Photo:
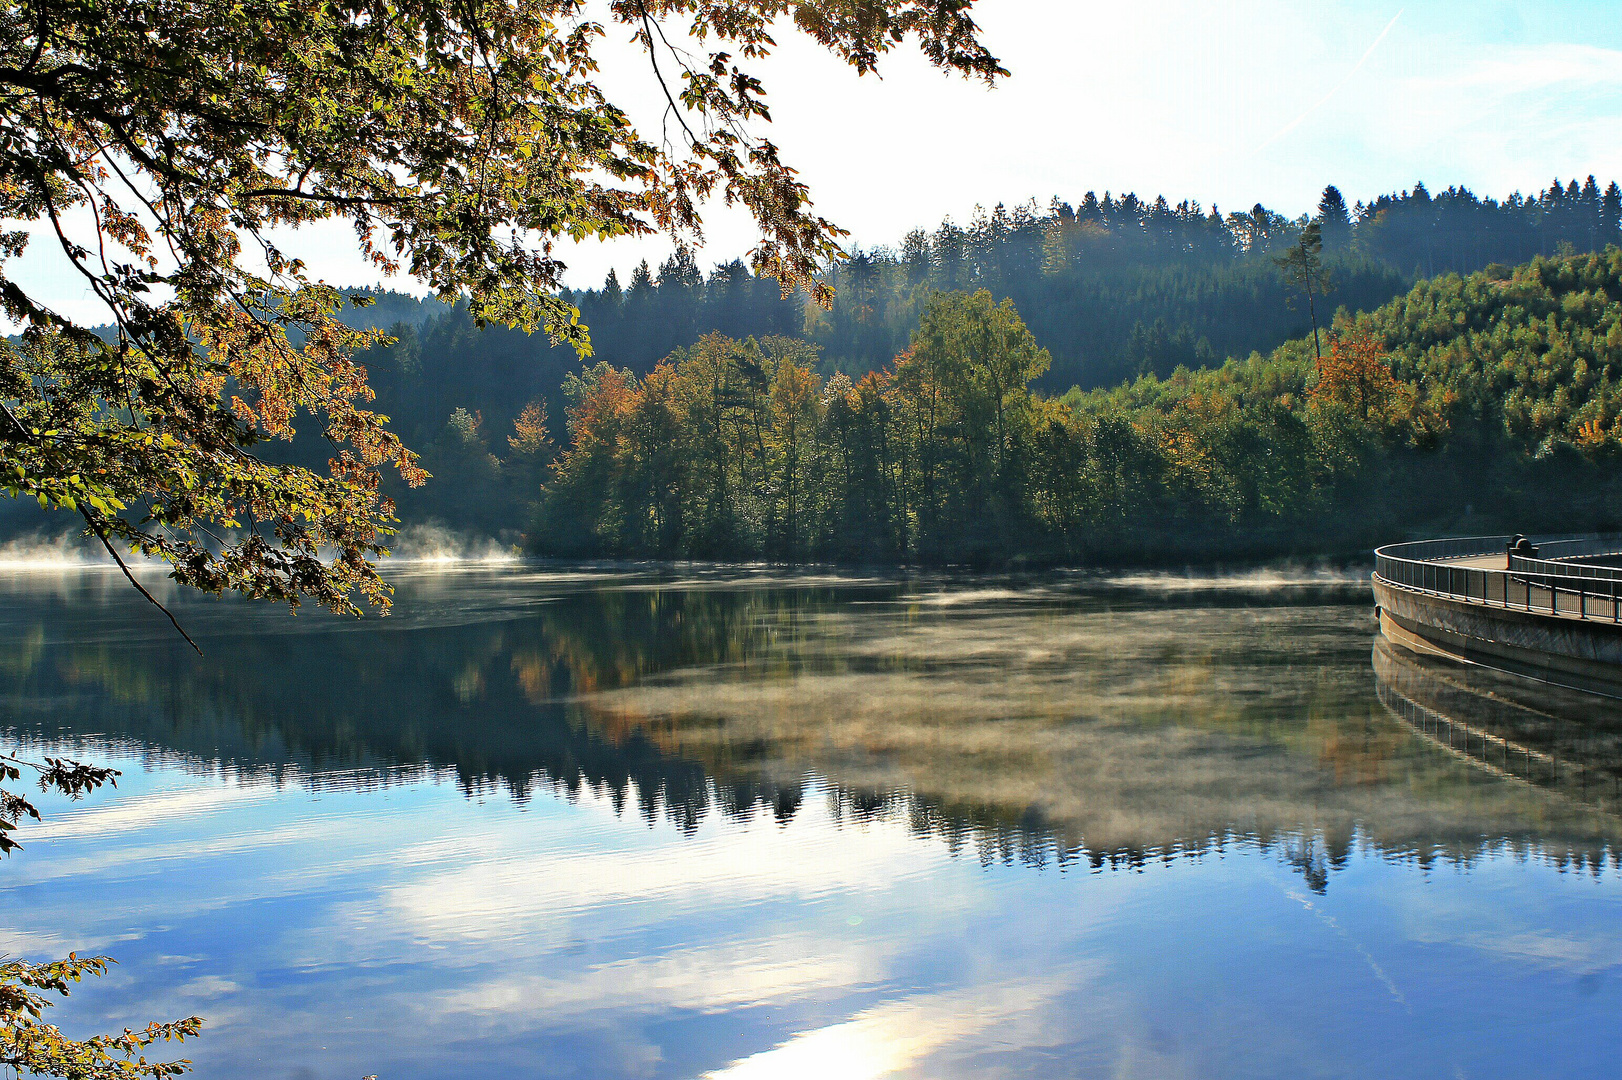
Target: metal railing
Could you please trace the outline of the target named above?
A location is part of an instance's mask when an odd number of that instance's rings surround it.
[[[1600,558],[1622,552],[1622,537],[1604,536],[1534,540],[1538,558],[1506,554],[1513,536],[1492,536],[1423,541],[1385,546],[1376,550],[1376,577],[1393,586],[1470,603],[1556,616],[1622,624],[1622,567],[1562,561],[1569,558]],[[1504,558],[1504,568],[1461,566],[1456,561],[1489,556]]]

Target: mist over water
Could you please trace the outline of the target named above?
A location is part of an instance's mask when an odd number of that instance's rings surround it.
[[[388,544],[390,554],[387,560],[388,564],[499,565],[518,562],[521,558],[515,545],[510,543],[504,544],[492,538],[473,535],[441,525],[419,524],[404,527]]]
[[[431,523],[405,526],[387,543],[390,554],[381,561],[384,566],[475,566],[504,565],[523,561],[515,544]],[[44,572],[90,568],[117,570],[117,564],[96,541],[71,530],[62,532],[39,531],[0,541],[0,573]],[[132,570],[168,573],[167,564],[120,548],[119,553]]]
[[[124,768],[118,790],[77,804],[53,800],[4,871],[0,940],[17,956],[106,950],[121,959],[117,980],[79,990],[55,1019],[79,1031],[196,1012],[212,1021],[193,1049],[202,1076],[263,1076],[266,1038],[275,1038],[286,1076],[1114,1076],[1601,1076],[1614,1058],[1622,960],[1622,724],[1608,706],[1535,695],[1378,648],[1362,572],[1294,568],[1223,575],[1021,575],[996,580],[677,566],[587,568],[401,563],[394,615],[361,621],[174,594],[168,599],[205,651],[195,658],[116,577],[93,572],[0,576],[0,718],[12,740]]]
[[[99,549],[94,549],[81,538],[71,533],[58,534],[36,533],[13,538],[0,543],[0,573],[15,573],[31,571],[70,569],[76,570],[89,567],[106,567],[116,569],[114,561]]]

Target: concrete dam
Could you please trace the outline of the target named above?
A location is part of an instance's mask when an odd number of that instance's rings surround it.
[[[1622,699],[1622,535],[1545,538],[1498,536],[1431,540],[1390,545],[1377,549],[1373,586],[1382,634],[1390,641],[1418,654],[1439,656],[1593,694]]]

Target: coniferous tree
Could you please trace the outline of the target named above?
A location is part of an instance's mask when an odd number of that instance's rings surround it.
[[[1286,253],[1276,258],[1275,262],[1285,273],[1292,285],[1298,287],[1304,294],[1311,322],[1315,354],[1321,358],[1322,353],[1316,307],[1323,294],[1328,290],[1330,282],[1322,262],[1323,241],[1318,222],[1313,222],[1302,230]]]
[[[1320,228],[1325,250],[1331,252],[1344,250],[1350,243],[1352,232],[1351,217],[1343,196],[1334,185],[1325,188],[1319,203],[1314,221]]]

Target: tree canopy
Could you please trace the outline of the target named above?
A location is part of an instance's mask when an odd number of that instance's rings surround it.
[[[734,338],[798,337],[818,345],[823,373],[841,369],[854,378],[887,364],[906,347],[933,292],[987,289],[998,299],[1011,298],[1053,363],[1036,385],[1049,392],[1113,386],[1149,372],[1165,379],[1180,365],[1196,370],[1277,347],[1329,324],[1336,310],[1373,311],[1433,272],[1520,264],[1569,244],[1577,251],[1598,250],[1622,238],[1595,181],[1575,190],[1562,182],[1533,197],[1483,198],[1453,188],[1433,196],[1423,190],[1355,202],[1329,188],[1315,217],[1323,239],[1322,267],[1332,279],[1332,290],[1309,299],[1275,262],[1304,229],[1265,207],[1224,215],[1197,203],[1103,193],[1071,203],[998,207],[895,237],[890,245],[854,250],[820,275],[836,294],[825,310],[803,292],[784,298],[776,281],[756,275],[742,259],[705,266],[693,249],[678,249],[661,263],[609,275],[600,288],[569,293],[591,331],[594,356],[645,376],[662,359],[713,330]],[[383,293],[377,304],[342,316],[356,327],[393,327],[399,343],[361,356],[393,429],[424,454],[429,472],[442,473],[432,446],[456,406],[481,413],[498,455],[503,433],[525,403],[545,398],[555,419],[563,415],[562,381],[580,362],[573,349],[497,325],[479,330],[468,311]],[[409,490],[391,486],[403,519],[463,519],[442,504],[448,484]],[[466,526],[492,531],[521,524],[483,511]]]
[[[376,268],[410,274],[442,297],[464,300],[475,320],[537,330],[589,352],[588,332],[559,290],[556,242],[656,232],[697,237],[706,199],[746,207],[761,227],[752,268],[827,299],[812,271],[838,252],[839,229],[814,213],[805,187],[757,127],[770,118],[763,84],[749,71],[790,25],[865,73],[890,49],[910,38],[937,67],[990,81],[1004,72],[978,39],[968,0],[611,0],[599,21],[581,0],[422,2],[415,0],[33,0],[0,9],[0,217],[18,226],[0,236],[0,257],[16,257],[28,243],[51,245],[103,307],[101,332],[52,308],[25,279],[0,265],[0,310],[24,332],[0,350],[0,487],[77,514],[116,557],[119,544],[168,560],[181,584],[355,611],[357,600],[388,601],[371,559],[384,551],[393,505],[378,490],[386,466],[411,486],[426,478],[416,458],[389,429],[353,352],[380,338],[337,318],[352,297],[311,278],[289,230],[330,219],[345,221]],[[625,33],[643,48],[679,135],[654,142],[596,84],[600,44],[607,33]],[[274,445],[307,425],[331,447],[326,467],[290,464]]]
[[[1338,316],[1320,355],[1309,337],[1216,368],[1143,377],[1115,388],[1048,396],[1031,386],[1049,360],[1010,302],[994,303],[989,292],[934,294],[906,351],[856,381],[845,373],[821,374],[813,345],[784,338],[736,340],[712,333],[643,376],[603,362],[570,384],[568,436],[540,498],[533,543],[547,553],[998,564],[1029,560],[1076,564],[1355,553],[1387,537],[1418,531],[1615,528],[1622,519],[1622,488],[1614,471],[1622,439],[1622,247],[1601,254],[1537,260],[1508,274],[1445,275],[1367,314]]]

